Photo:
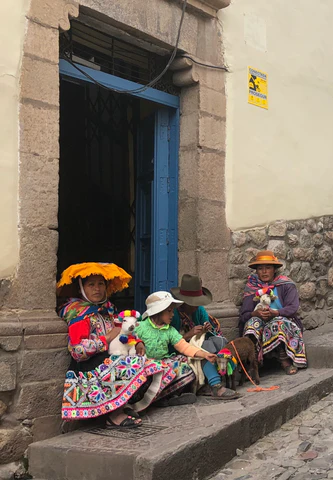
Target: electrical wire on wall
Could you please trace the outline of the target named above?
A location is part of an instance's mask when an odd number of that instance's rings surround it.
[[[186,58],[190,60],[194,63],[200,66],[202,66],[208,68],[223,70],[224,71],[229,72],[229,69],[225,66],[221,66],[208,64],[200,62],[195,59],[189,55],[185,54],[183,54],[178,57],[179,58]]]
[[[110,87],[103,84],[99,82],[90,75],[84,70],[77,65],[70,57],[65,54],[60,58],[65,60],[69,63],[78,71],[87,78],[93,83],[102,88],[108,90],[114,91],[121,94],[137,94],[141,93],[154,86],[164,75],[168,70],[170,66],[176,57],[181,33],[183,23],[187,4],[187,0],[184,0],[183,3],[182,12],[177,34],[176,43],[172,53],[169,60],[164,68],[159,75],[158,75],[146,85],[133,89],[124,90],[120,90],[114,87]],[[228,68],[224,66],[213,65],[200,62],[189,55],[185,54],[181,54],[178,58],[186,58],[198,65],[208,68],[217,69],[221,70],[228,71]]]
[[[135,89],[123,90],[119,90],[115,88],[108,87],[101,83],[96,80],[86,72],[82,69],[68,57],[64,55],[63,59],[67,61],[76,69],[94,83],[98,86],[105,89],[114,91],[118,93],[127,94],[132,94],[141,93],[154,86],[163,76],[166,73],[176,56],[178,48],[181,33],[182,25],[184,20],[185,12],[187,4],[187,0],[184,0],[180,22],[178,29],[177,37],[175,46],[170,58],[167,64],[159,75],[152,80],[147,84],[141,87]]]

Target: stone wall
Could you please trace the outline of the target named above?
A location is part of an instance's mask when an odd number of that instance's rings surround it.
[[[281,271],[295,281],[300,296],[301,304],[299,311],[306,329],[312,329],[327,323],[333,322],[333,257],[332,253],[333,243],[333,215],[303,220],[287,221],[278,221],[263,227],[245,231],[237,231],[232,234],[232,247],[229,253],[229,285],[231,299],[237,306],[241,305],[243,291],[247,276],[252,271],[247,267],[248,263],[257,252],[264,249],[272,250],[284,265]]]
[[[66,345],[66,325],[55,314],[55,288],[58,236],[57,228],[59,144],[59,29],[70,29],[69,17],[84,16],[87,24],[115,35],[119,34],[142,46],[172,51],[177,34],[181,11],[179,1],[154,0],[154,6],[144,0],[79,0],[31,0],[29,12],[26,16],[25,42],[23,48],[19,106],[19,156],[18,227],[20,248],[17,269],[13,278],[0,281],[0,463],[14,462],[22,458],[28,444],[58,434],[61,425],[60,411],[65,371],[69,361]],[[179,171],[179,271],[196,271],[202,276],[218,302],[228,299],[228,279],[226,266],[230,237],[225,218],[224,178],[225,128],[225,72],[195,65],[187,59],[173,62],[174,83],[181,88],[181,105]],[[198,61],[222,64],[222,41],[220,25],[215,18],[217,9],[228,5],[229,0],[189,0],[178,48],[194,56]]]
[[[61,419],[59,414],[61,405],[64,377],[69,361],[67,349],[67,329],[65,323],[51,314],[40,316],[38,326],[34,321],[34,315],[27,315],[13,314],[0,315],[1,332],[0,343],[0,464],[17,461],[21,458],[28,445],[33,441],[38,441],[60,432]]]

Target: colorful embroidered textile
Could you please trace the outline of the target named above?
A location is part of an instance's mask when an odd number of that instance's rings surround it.
[[[62,410],[62,417],[67,420],[94,418],[108,413],[131,402],[133,409],[140,411],[144,409],[160,396],[166,396],[193,381],[195,377],[185,358],[181,356],[159,362],[155,360],[137,356],[109,356],[107,352],[108,344],[104,336],[114,328],[113,307],[110,303],[104,304],[96,309],[96,306],[78,299],[72,299],[60,312],[69,324],[69,350],[73,359],[65,380]],[[182,337],[173,329],[161,329],[177,343]],[[138,399],[145,388],[143,397]],[[75,315],[79,317],[77,321]]]
[[[148,360],[143,357],[135,356],[111,356],[105,359],[104,362],[91,371],[81,372],[68,371],[66,375],[62,408],[62,418],[66,420],[79,420],[97,417],[111,412],[125,405],[129,402],[134,410],[139,411],[144,410],[154,401],[168,396],[193,381],[196,377],[187,362],[187,358],[180,355],[175,357],[158,362],[154,360]],[[130,402],[147,381],[150,376],[152,380],[142,399],[135,403]]]
[[[105,336],[109,332],[114,328],[114,306],[108,301],[99,306],[78,298],[73,298],[62,307],[58,315],[68,323],[68,348],[73,359],[79,362],[84,361],[100,352],[107,351],[108,347]]]
[[[109,300],[100,305],[95,304],[79,298],[71,298],[67,303],[62,306],[58,313],[59,316],[64,319],[69,326],[86,318],[99,314],[103,316],[113,317],[115,314],[115,310],[113,305]]]
[[[165,372],[169,372],[171,368],[171,370],[175,375],[171,382],[165,383],[165,375],[162,379],[162,384],[156,400],[163,398],[172,394],[178,390],[183,389],[183,387],[191,383],[195,380],[195,375],[188,362],[188,357],[181,355],[177,355],[170,358],[164,358],[161,362],[163,368]],[[166,376],[167,382],[169,379],[169,375]]]
[[[287,283],[274,287],[274,294],[279,297],[271,303],[271,308],[279,310],[279,315],[287,318],[291,320],[303,331],[302,323],[300,319],[297,315],[297,313],[299,306],[299,299],[296,286],[292,283]],[[244,297],[240,311],[239,324],[239,328],[240,336],[242,336],[245,323],[252,318],[252,313],[258,303],[254,300],[254,295],[249,295]],[[279,308],[278,304],[282,305]]]
[[[299,368],[303,368],[307,366],[305,346],[301,330],[294,322],[284,317],[278,316],[266,323],[265,321],[257,317],[253,317],[245,323],[244,331],[244,335],[254,335],[257,340],[258,360],[262,361],[264,355],[275,349],[280,345],[284,345],[288,357],[292,360],[293,364]]]
[[[223,375],[227,374],[228,376],[232,375],[237,366],[237,361],[233,355],[232,355],[231,351],[225,348],[221,350],[217,353],[217,357],[228,360],[227,361],[227,367],[226,371],[224,370],[218,370],[219,374],[223,376]]]
[[[66,420],[78,420],[97,417],[111,412],[127,404],[131,399],[145,383],[152,375],[152,380],[142,400],[131,406],[138,411],[147,407],[154,399],[177,375],[170,366],[161,364],[152,360],[147,360],[143,357],[135,356],[110,356],[93,370],[84,372],[71,370],[67,372],[65,381],[62,408],[62,418]]]
[[[248,278],[247,283],[245,287],[244,296],[245,297],[252,295],[256,295],[256,294],[259,289],[263,289],[268,287],[272,289],[278,286],[289,283],[294,284],[294,283],[290,278],[286,276],[280,275],[274,278],[270,285],[261,282],[257,274],[251,274]]]

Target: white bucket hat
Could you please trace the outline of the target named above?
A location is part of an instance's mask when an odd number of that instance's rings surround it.
[[[147,297],[146,301],[145,301],[147,309],[142,316],[143,319],[157,314],[168,308],[172,304],[177,304],[179,308],[179,306],[185,302],[177,300],[168,292],[164,291],[159,291],[153,293]]]

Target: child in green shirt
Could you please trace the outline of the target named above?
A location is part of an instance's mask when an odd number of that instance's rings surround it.
[[[177,397],[170,398],[170,395],[178,391],[183,390],[185,386],[190,384],[195,379],[195,375],[187,361],[187,356],[203,358],[212,363],[216,362],[216,355],[206,352],[187,343],[176,329],[170,325],[172,320],[174,307],[181,305],[183,302],[174,299],[169,292],[160,291],[149,295],[146,301],[147,310],[143,315],[144,321],[140,322],[139,326],[134,331],[144,343],[146,348],[146,356],[161,361],[167,371],[170,382],[169,386],[157,395],[158,400],[164,399],[163,406],[193,403],[196,401],[196,395],[189,393],[184,393]],[[169,345],[172,345],[181,355],[169,356]]]

